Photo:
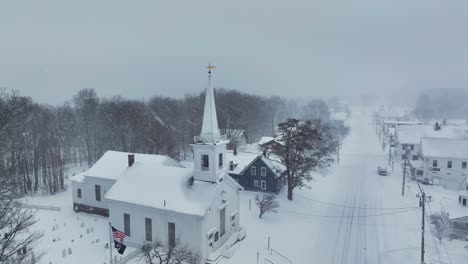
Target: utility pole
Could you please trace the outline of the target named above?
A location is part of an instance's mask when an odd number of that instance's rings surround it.
[[[422,220],[421,241],[421,264],[424,264],[425,244],[424,238],[425,228],[425,198],[426,200],[425,192],[421,190],[422,194],[423,195],[419,195],[419,193],[417,196],[420,200],[420,207],[422,207]]]
[[[393,137],[394,136],[390,135],[389,144],[389,167],[391,164],[391,151],[393,139]]]
[[[341,141],[340,139],[338,143],[337,154],[337,164],[339,164],[340,160],[340,153]]]
[[[404,146],[405,152],[405,160],[403,169],[403,173],[402,188],[402,195],[403,197],[405,193],[405,189],[406,173],[407,164],[408,158],[407,160],[408,152],[409,152],[406,145]]]

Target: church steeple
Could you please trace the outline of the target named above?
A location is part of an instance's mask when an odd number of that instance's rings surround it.
[[[208,143],[216,143],[220,137],[220,133],[218,127],[217,115],[216,110],[214,94],[212,84],[212,71],[210,71],[216,67],[209,64],[208,69],[208,85],[206,89],[205,96],[205,101],[202,128],[200,136],[201,140]]]
[[[195,165],[194,172],[194,180],[217,183],[219,178],[223,176],[226,172],[226,154],[225,156],[227,142],[220,134],[218,126],[215,102],[212,84],[212,74],[211,70],[216,67],[209,65],[208,67],[208,86],[206,90],[204,111],[202,127],[201,133],[199,137],[195,137],[195,141],[192,145],[194,152],[194,161]]]

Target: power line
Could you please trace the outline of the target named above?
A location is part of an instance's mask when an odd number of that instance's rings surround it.
[[[444,247],[444,249],[450,263],[452,264],[452,262],[449,254],[444,241],[442,240],[440,240],[441,243]],[[421,187],[419,183],[417,183],[419,188],[420,192],[424,192],[423,188]],[[433,212],[431,207],[428,203],[428,207],[431,214],[432,216]],[[430,220],[429,222],[428,217],[426,213],[425,216],[426,220],[430,223]],[[436,243],[434,243],[434,247],[435,246],[437,250],[439,250]],[[433,232],[430,232],[431,236],[433,236],[432,233]],[[440,250],[439,253],[440,255]]]
[[[332,218],[355,218],[353,217],[347,217],[336,215],[325,215],[313,214],[297,212],[290,211],[284,210],[279,210],[279,209],[276,211],[289,214],[299,215],[309,217],[313,217]],[[412,211],[419,210],[419,208],[415,208],[417,209],[402,210],[393,212],[389,212],[377,214],[373,214],[356,216],[357,217],[361,217],[382,216],[396,214],[404,213]]]
[[[419,209],[419,207],[365,207],[353,206],[335,203],[327,202],[314,199],[298,194],[296,194],[296,196],[300,196],[306,199],[314,202],[332,206],[348,208],[362,209],[373,210],[400,210],[415,209]]]

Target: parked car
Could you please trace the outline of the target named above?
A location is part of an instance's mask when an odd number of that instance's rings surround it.
[[[422,180],[422,184],[427,185],[432,185],[433,184],[432,181],[427,178],[425,178]]]
[[[379,166],[377,170],[378,174],[378,175],[383,176],[387,176],[388,172],[387,173],[387,168],[385,167],[381,167]]]

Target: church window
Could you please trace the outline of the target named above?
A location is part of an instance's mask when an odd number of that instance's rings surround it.
[[[126,236],[130,236],[131,235],[130,230],[130,215],[125,213],[124,214],[124,231],[126,235]]]
[[[152,219],[150,218],[145,218],[145,231],[146,241],[152,241]]]
[[[101,186],[99,185],[95,185],[95,197],[96,201],[101,201]]]
[[[225,221],[226,223],[225,214],[225,208],[223,208],[220,212],[220,236],[222,237],[225,233]]]
[[[207,155],[202,155],[201,158],[202,159],[201,162],[202,162],[201,165],[202,170],[206,171],[207,170],[209,169],[209,156]]]
[[[220,168],[223,167],[223,155],[221,152],[219,155],[219,166]]]
[[[78,198],[82,198],[82,193],[80,188],[78,188],[77,191],[77,196]]]
[[[175,247],[176,240],[175,237],[175,223],[168,222],[168,245],[171,247]]]

